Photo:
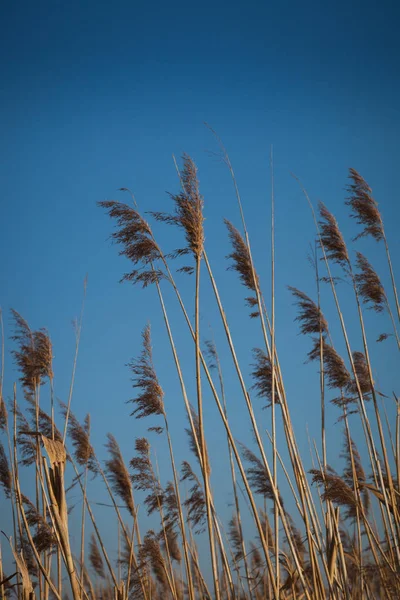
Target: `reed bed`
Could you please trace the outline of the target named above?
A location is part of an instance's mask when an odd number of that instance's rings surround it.
[[[0,600],[10,597],[26,600],[135,600],[258,600],[393,599],[400,598],[400,404],[395,392],[390,391],[391,417],[384,408],[382,384],[375,383],[370,346],[382,343],[382,352],[398,352],[400,344],[397,328],[400,315],[394,272],[381,213],[366,181],[353,168],[349,170],[346,204],[356,223],[355,239],[368,236],[385,246],[392,290],[386,290],[369,259],[357,250],[354,262],[336,218],[322,202],[315,209],[300,181],[316,227],[311,263],[315,279],[314,293],[289,286],[294,306],[291,316],[299,333],[310,339],[307,361],[315,364],[315,376],[319,382],[320,437],[310,441],[311,457],[300,452],[284,380],[278,348],[280,335],[275,318],[275,232],[273,162],[271,154],[270,282],[261,282],[232,165],[220,139],[216,136],[220,154],[231,175],[241,216],[240,227],[225,220],[231,250],[227,265],[243,288],[248,311],[240,317],[259,328],[260,346],[249,350],[244,364],[242,343],[239,353],[207,251],[203,198],[194,161],[185,154],[178,172],[177,191],[170,195],[171,212],[142,214],[130,190],[121,187],[129,202],[107,201],[98,203],[115,225],[112,238],[130,268],[121,280],[154,290],[165,329],[170,356],[180,387],[181,403],[175,399],[173,411],[182,410],[186,416],[187,455],[176,455],[171,427],[171,407],[153,360],[151,325],[143,322],[142,351],[130,360],[126,376],[132,378],[133,398],[126,399],[132,419],[145,420],[148,436],[134,438],[134,454],[127,460],[122,454],[118,439],[110,433],[106,441],[107,460],[99,459],[90,437],[95,418],[79,421],[73,411],[73,391],[83,313],[76,329],[76,349],[67,404],[56,403],[53,390],[52,345],[47,330],[33,330],[20,314],[13,310],[14,334],[10,345],[20,379],[11,392],[3,390],[5,339],[2,325],[2,365],[0,395],[0,485],[13,521],[1,523],[3,534],[0,556]],[[211,427],[204,414],[204,399],[213,402],[226,436],[221,442],[226,446],[233,504],[222,512],[213,488],[213,451],[206,441]],[[211,290],[226,342],[224,352],[233,365],[225,374],[216,344],[201,318],[203,283]],[[352,291],[363,349],[354,349],[342,307],[339,280],[346,281]],[[170,317],[170,303],[175,301],[190,340],[184,354],[194,359],[191,375],[183,367],[175,341],[176,325]],[[386,314],[392,331],[373,340],[366,327],[365,310]],[[183,240],[180,249],[164,251],[153,233],[152,222],[172,226],[173,238]],[[239,410],[248,416],[253,442],[251,448],[240,441],[231,426],[232,415]],[[108,496],[108,525],[96,517],[97,508],[90,490],[95,477]],[[321,286],[330,292],[337,315],[337,331],[331,331],[321,300]],[[327,444],[328,402],[334,405],[336,427],[343,437],[333,448]],[[190,306],[185,304],[174,274],[178,271],[191,276],[192,298]],[[168,448],[169,471],[161,476],[154,451],[161,437]],[[70,535],[71,489],[80,500],[79,534]],[[225,377],[237,380],[239,392],[233,405],[226,393]],[[105,543],[112,522],[119,543],[117,552]],[[329,464],[341,453],[343,468],[339,473]],[[261,420],[255,407],[261,402],[266,406]],[[333,339],[346,349],[341,356]],[[146,514],[151,516],[153,527],[149,529]]]

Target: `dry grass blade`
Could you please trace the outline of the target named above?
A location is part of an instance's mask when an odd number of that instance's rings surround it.
[[[95,536],[92,534],[90,539],[89,546],[89,560],[92,567],[95,572],[100,578],[104,579],[106,575],[105,576],[105,572],[103,560],[99,549],[97,543]]]
[[[321,240],[325,249],[326,254],[329,259],[343,267],[346,271],[348,269],[350,264],[349,257],[346,245],[335,218],[328,210],[322,202],[320,202],[319,207],[320,219],[319,224],[321,236]]]
[[[114,436],[110,432],[107,436],[108,440],[106,446],[111,458],[106,461],[106,471],[111,483],[112,488],[115,494],[121,498],[132,517],[135,517],[135,510],[132,491],[130,476],[125,464],[118,444]]]
[[[364,256],[358,251],[356,264],[360,272],[355,275],[355,279],[358,289],[358,291],[364,303],[377,312],[382,312],[387,306],[387,300],[385,291],[379,277],[365,256]]]
[[[379,241],[383,239],[383,227],[381,217],[377,203],[372,196],[372,190],[360,174],[355,169],[349,168],[349,176],[351,183],[346,187],[349,194],[346,204],[351,207],[351,217],[355,218],[358,224],[364,226],[363,230],[355,239],[365,236],[370,235],[376,240]]]
[[[137,407],[131,414],[137,418],[141,418],[153,415],[164,415],[164,405],[163,401],[164,393],[159,383],[153,362],[151,340],[151,332],[150,325],[147,325],[142,333],[143,349],[139,358],[130,362],[129,366],[134,376],[133,380],[133,388],[138,388],[140,392],[137,397],[129,401]]]
[[[302,334],[321,334],[328,333],[328,324],[321,310],[307,295],[296,288],[289,286],[288,288],[291,292],[299,309],[299,313],[295,320],[300,322],[300,330]]]

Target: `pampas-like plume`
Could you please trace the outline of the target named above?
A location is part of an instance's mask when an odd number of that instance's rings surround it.
[[[234,514],[229,522],[229,537],[230,543],[234,552],[234,557],[236,561],[242,560],[243,556],[243,549],[242,542],[241,533],[237,516]]]
[[[110,217],[116,220],[118,229],[111,236],[114,241],[123,247],[119,254],[127,257],[133,264],[136,268],[124,275],[121,281],[130,281],[133,283],[140,283],[145,287],[150,284],[160,280],[163,276],[163,272],[148,267],[153,263],[159,259],[161,255],[160,251],[154,239],[150,226],[141,216],[138,211],[126,204],[114,201],[104,201],[97,204],[106,209]]]
[[[105,572],[103,560],[99,549],[97,543],[96,538],[92,532],[89,544],[89,560],[92,567],[95,572],[100,578],[104,579],[106,575],[105,576]]]
[[[325,339],[323,339],[323,352],[325,375],[326,376],[329,388],[347,389],[351,381],[351,377],[342,358],[337,352],[334,347],[327,343]],[[320,340],[317,339],[312,350],[307,354],[310,361],[319,359],[320,355]]]
[[[288,288],[295,298],[295,302],[299,309],[299,313],[295,320],[300,323],[300,330],[302,334],[320,334],[328,333],[328,324],[321,310],[306,294],[293,287],[289,286]]]
[[[182,463],[182,474],[181,481],[189,481],[193,484],[189,491],[189,495],[184,504],[188,512],[188,518],[192,524],[196,529],[196,533],[200,534],[205,530],[206,510],[204,493],[200,482],[188,462],[184,461]]]
[[[354,366],[357,377],[362,394],[366,394],[370,393],[372,389],[370,376],[367,363],[365,356],[362,352],[356,351],[353,354],[353,358]],[[349,391],[356,394],[358,389],[354,379],[348,386]]]
[[[272,369],[271,362],[269,358],[262,349],[256,347],[253,351],[253,357],[255,361],[252,365],[253,366],[252,377],[255,382],[252,387],[256,392],[257,396],[268,400],[267,408],[272,404]],[[279,403],[278,395],[275,395],[275,403]]]
[[[9,498],[11,497],[12,483],[12,478],[6,453],[4,449],[3,445],[0,441],[0,483],[3,488],[6,497]]]
[[[74,456],[77,463],[81,466],[86,466],[94,474],[98,474],[98,467],[94,450],[90,442],[90,414],[86,415],[83,425],[81,425],[73,413],[69,411],[68,427],[70,439],[71,439],[74,450]],[[66,405],[62,404],[62,412],[66,417],[68,409]]]
[[[144,500],[147,507],[147,511],[149,515],[159,508],[163,502],[163,491],[159,482],[155,476],[150,457],[150,444],[146,438],[137,438],[135,444],[135,448],[138,455],[130,461],[130,466],[135,472],[131,477],[135,489],[142,491],[151,491]]]
[[[160,544],[154,531],[149,530],[145,536],[139,551],[139,558],[143,566],[149,564],[155,576],[163,591],[166,592],[168,581],[166,573],[166,564],[160,548]]]
[[[370,308],[378,312],[382,312],[387,306],[387,300],[384,288],[379,277],[365,256],[358,252],[356,264],[359,271],[355,276],[355,280],[358,288],[358,291],[365,304],[370,305]]]
[[[348,508],[345,514],[345,518],[355,519],[357,516],[357,508],[360,508],[359,503],[352,487],[347,484],[342,477],[337,474],[334,469],[328,466],[325,472],[321,470],[313,469],[309,471],[313,475],[312,482],[320,486],[324,486],[324,491],[322,494],[322,498],[324,501],[329,500],[336,504]]]
[[[173,528],[177,526],[179,522],[179,507],[174,485],[172,482],[167,482],[163,495],[163,504],[165,511],[165,520],[167,528]]]
[[[30,466],[35,462],[37,454],[36,453],[36,446],[29,434],[32,431],[28,421],[19,408],[19,407],[16,408],[17,422],[17,441],[21,456],[20,463],[23,466]]]
[[[135,510],[132,490],[130,476],[125,464],[118,444],[113,435],[109,433],[107,436],[108,440],[106,446],[111,458],[106,461],[106,470],[110,480],[114,493],[121,498],[132,517],[135,517]]]
[[[58,543],[51,527],[44,518],[37,510],[33,503],[24,495],[22,495],[21,499],[25,507],[25,514],[29,526],[36,529],[33,539],[35,546],[39,553],[49,550]]]
[[[328,210],[322,202],[320,202],[319,207],[320,219],[319,224],[321,235],[321,240],[325,250],[327,257],[347,270],[350,264],[349,257],[346,245],[335,218]]]
[[[182,557],[178,541],[178,534],[170,527],[165,528],[165,535],[167,539],[168,549],[165,539],[164,534],[161,535],[160,538],[162,540],[162,544],[165,552],[169,552],[171,559],[177,561],[175,562],[181,563]]]
[[[363,485],[366,481],[366,475],[361,460],[361,456],[355,443],[351,438],[349,444],[349,439],[346,434],[344,437],[344,450],[342,456],[345,460],[345,468],[343,472],[343,478],[350,487],[353,487],[358,484],[362,489],[362,498],[365,511],[368,513],[369,505],[369,496],[368,489],[363,487]],[[353,465],[354,467],[354,474],[353,471]]]
[[[248,448],[242,443],[240,443],[244,460],[251,466],[246,469],[246,472],[250,486],[254,492],[261,495],[265,498],[274,499],[274,496],[271,482],[268,477],[267,471],[262,461]],[[283,506],[282,500],[280,500],[282,505]]]
[[[0,391],[0,431],[6,431],[8,422],[8,417],[6,405]]]
[[[17,342],[18,350],[13,350],[13,356],[21,374],[20,380],[28,394],[32,394],[36,386],[40,385],[45,378],[52,378],[52,370],[51,366],[52,358],[52,347],[50,339],[46,331],[43,329],[36,331],[32,331],[27,323],[18,312],[12,309],[11,311],[15,322],[15,332],[11,339]]]
[[[129,401],[137,407],[131,414],[137,418],[141,418],[153,415],[164,415],[164,405],[163,401],[164,393],[159,383],[153,362],[151,340],[151,332],[150,325],[147,325],[142,333],[143,347],[141,354],[139,358],[130,362],[129,366],[134,376],[133,380],[133,387],[139,389],[140,391],[137,397]]]
[[[233,262],[229,269],[234,270],[238,273],[241,281],[244,286],[253,292],[255,292],[259,286],[259,280],[257,274],[254,272],[255,278],[253,275],[252,263],[248,248],[239,231],[235,228],[231,222],[226,219],[224,221],[227,227],[230,241],[233,249],[232,253],[227,256],[228,259],[232,259]]]
[[[357,235],[355,239],[369,235],[371,235],[375,240],[379,241],[383,239],[383,227],[381,217],[377,203],[372,196],[372,190],[359,173],[355,169],[349,168],[349,177],[351,181],[347,188],[349,195],[346,204],[351,207],[351,217],[355,218],[358,224],[364,227],[363,231]]]
[[[183,158],[183,168],[180,173],[180,177],[183,189],[181,193],[174,195],[170,195],[175,205],[175,214],[171,214],[156,212],[150,213],[158,220],[169,224],[176,225],[184,230],[186,240],[187,244],[187,248],[178,250],[174,254],[178,256],[191,252],[196,259],[201,258],[204,244],[203,209],[203,198],[200,193],[196,166],[192,159],[184,153]]]

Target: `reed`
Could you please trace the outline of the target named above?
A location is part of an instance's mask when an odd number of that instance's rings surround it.
[[[131,377],[133,397],[124,399],[134,420],[133,457],[124,458],[122,440],[110,432],[106,437],[104,461],[93,446],[92,427],[96,427],[96,412],[80,421],[74,414],[73,395],[83,321],[84,301],[77,329],[71,378],[66,404],[55,405],[52,342],[46,329],[34,330],[18,312],[12,311],[14,326],[11,351],[20,381],[12,387],[10,404],[5,393],[5,337],[1,312],[0,443],[0,489],[11,518],[1,523],[5,538],[0,549],[0,600],[14,596],[20,600],[66,600],[266,600],[354,600],[382,598],[390,600],[400,597],[400,414],[398,396],[391,400],[374,364],[372,348],[376,342],[389,354],[394,343],[400,348],[396,317],[400,313],[393,266],[381,214],[367,182],[351,168],[346,203],[362,231],[354,238],[369,237],[384,244],[393,294],[385,292],[383,272],[379,274],[366,256],[348,245],[334,216],[322,202],[316,210],[301,185],[312,211],[317,241],[311,257],[316,294],[289,285],[295,309],[290,316],[311,345],[303,361],[313,364],[320,397],[314,408],[320,412],[319,437],[310,440],[311,464],[296,440],[300,430],[292,416],[294,402],[313,402],[308,386],[292,399],[284,386],[291,373],[284,373],[278,350],[282,340],[277,321],[276,285],[280,261],[274,242],[281,233],[275,222],[274,166],[271,149],[270,283],[265,287],[256,267],[245,212],[232,164],[220,138],[213,132],[223,161],[231,176],[241,219],[241,231],[227,218],[228,267],[246,291],[244,302],[251,312],[230,316],[225,292],[214,273],[206,239],[205,206],[194,160],[185,154],[179,174],[180,191],[170,194],[171,212],[149,212],[149,221],[142,216],[131,190],[120,188],[133,202],[106,201],[100,203],[117,226],[111,237],[130,266],[121,281],[154,289],[165,330],[156,330],[156,340],[165,333],[169,350],[161,357],[154,351],[150,323],[142,329],[141,350],[127,365],[127,377]],[[212,401],[226,437],[226,468],[231,480],[232,508],[220,496],[215,445],[209,442],[210,424],[204,404]],[[350,330],[359,329],[360,349],[350,335],[336,270],[350,286],[359,321]],[[153,231],[152,223],[171,225],[185,238],[179,249],[164,251]],[[239,340],[234,341],[235,322],[238,318],[250,321],[262,341],[254,348],[245,349]],[[202,342],[205,310],[213,301],[218,312],[215,325],[222,330],[226,340]],[[159,378],[158,361],[175,368],[183,404],[177,403]],[[386,319],[391,329],[372,339],[365,316],[367,308],[375,318]],[[175,280],[174,270],[192,278],[191,311],[185,306],[179,276]],[[238,416],[249,421],[253,442],[244,444],[235,428]],[[81,501],[80,533],[71,532],[70,510]],[[325,288],[332,293],[337,320],[324,310]],[[179,432],[174,418],[180,406],[189,424]],[[97,501],[92,479],[107,494],[107,503]],[[169,450],[160,473],[157,458],[161,448]],[[194,360],[191,374],[181,358],[183,351]],[[227,393],[226,379],[238,386],[239,394]],[[108,547],[111,532],[115,532],[118,550]],[[99,503],[109,513],[106,521],[97,515]],[[182,323],[182,319],[188,346],[180,349]],[[346,350],[342,357],[335,344],[341,336]],[[183,452],[179,435],[187,436],[187,453]],[[336,441],[327,432],[333,427],[341,432]],[[148,425],[146,434],[136,432],[141,423]],[[354,435],[359,425],[364,437]]]

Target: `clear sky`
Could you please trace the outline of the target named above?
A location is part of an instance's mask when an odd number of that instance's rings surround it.
[[[287,284],[314,295],[313,275],[307,262],[308,246],[315,236],[310,212],[290,172],[300,176],[314,201],[322,199],[335,214],[348,241],[357,232],[344,204],[347,169],[354,166],[368,180],[382,209],[396,270],[400,263],[398,173],[400,154],[399,5],[394,2],[220,2],[158,2],[44,1],[3,3],[0,12],[1,75],[0,80],[1,303],[8,337],[12,331],[8,309],[16,308],[34,328],[47,327],[54,343],[56,395],[66,401],[74,349],[73,318],[79,314],[84,274],[90,274],[73,409],[81,419],[88,412],[92,413],[93,439],[101,455],[106,431],[116,433],[128,460],[133,454],[133,437],[144,434],[146,425],[129,420],[125,401],[132,396],[126,363],[140,351],[140,331],[148,320],[152,321],[157,371],[165,390],[179,457],[187,456],[182,402],[153,288],[144,292],[117,282],[128,267],[107,240],[112,225],[95,203],[103,199],[126,198],[116,190],[123,186],[132,188],[143,211],[169,209],[168,192],[179,190],[171,154],[189,153],[197,162],[205,204],[207,245],[244,366],[251,362],[251,347],[262,343],[256,323],[249,324],[243,302],[244,292],[233,273],[225,271],[229,248],[222,217],[227,217],[239,226],[239,215],[229,174],[221,164],[204,151],[217,149],[204,121],[216,128],[228,149],[242,193],[255,259],[269,297],[269,147],[274,146],[276,190],[277,342],[301,448],[307,453],[306,422],[314,435],[318,435],[318,377],[314,368],[302,366],[309,343],[299,337]],[[247,421],[243,426],[241,402],[204,272],[203,339],[209,337],[208,324],[213,326],[227,371],[232,417],[237,437],[251,442]],[[396,386],[397,358],[392,340],[379,347],[372,343],[377,334],[390,328],[384,317],[367,315],[376,375],[388,395]],[[210,452],[216,454],[213,484],[222,498],[229,498],[225,455],[217,453],[224,440],[211,406],[206,406]],[[189,376],[193,358],[184,326],[171,295],[166,293],[181,355]],[[368,240],[358,246],[381,272],[384,283],[389,285],[383,249]],[[362,349],[350,294],[343,285],[342,291],[354,349]],[[155,229],[167,251],[179,246],[177,234],[158,225]],[[328,288],[323,294],[339,348],[343,349]],[[192,315],[193,281],[182,275],[179,280]],[[5,394],[10,395],[16,374],[11,359],[7,355]],[[332,427],[331,438],[336,441],[341,429]],[[269,414],[259,412],[268,429]],[[163,451],[159,450],[159,463],[166,466]]]

